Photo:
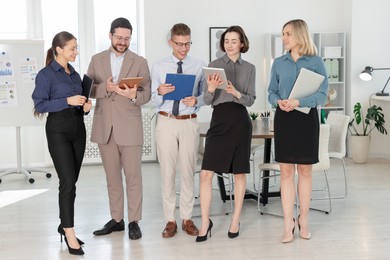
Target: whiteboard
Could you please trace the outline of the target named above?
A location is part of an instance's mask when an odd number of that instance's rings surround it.
[[[31,96],[35,86],[35,78],[38,71],[44,67],[44,40],[0,40],[0,127],[19,126],[25,126],[44,125],[44,120],[36,119],[33,115],[33,109],[34,105]]]

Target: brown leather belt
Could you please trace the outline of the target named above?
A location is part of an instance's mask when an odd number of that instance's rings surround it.
[[[162,111],[157,112],[161,115],[171,118],[174,118],[180,120],[195,118],[197,117],[197,114],[184,115],[180,115],[176,116],[172,114]]]

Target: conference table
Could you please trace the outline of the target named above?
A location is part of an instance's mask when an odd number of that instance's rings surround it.
[[[269,129],[271,128],[264,128],[259,125],[255,125],[252,130],[252,139],[260,138],[264,140],[264,151],[263,162],[266,163],[270,162],[271,156],[271,148],[272,140],[274,137],[274,132]],[[265,178],[262,183],[262,188],[260,202],[264,205],[268,203],[268,198],[271,197],[280,196],[280,192],[269,192],[269,178]],[[231,198],[226,193],[224,178],[218,178],[218,184],[221,198],[224,202]],[[200,122],[200,137],[205,138],[210,125],[210,122]],[[247,189],[245,196],[245,199],[258,199],[258,193]],[[263,171],[263,177],[269,176],[269,171]],[[256,169],[253,169],[253,174],[256,174]]]

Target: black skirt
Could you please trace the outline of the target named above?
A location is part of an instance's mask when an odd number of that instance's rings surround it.
[[[319,136],[319,116],[316,108],[312,108],[308,114],[295,110],[288,112],[283,111],[279,108],[277,108],[274,119],[275,149],[275,161],[282,163],[301,164],[314,164],[318,162]]]
[[[246,107],[233,102],[227,102],[215,106],[213,112],[209,130],[206,135],[205,150],[202,165],[202,169],[209,170],[220,173],[250,173],[250,152],[252,133],[252,126]]]

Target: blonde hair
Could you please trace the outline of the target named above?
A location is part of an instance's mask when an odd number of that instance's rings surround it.
[[[292,25],[292,32],[297,42],[300,46],[298,53],[301,55],[314,56],[318,54],[317,48],[314,43],[313,41],[307,25],[305,21],[300,19],[293,19],[295,20],[291,20],[284,24],[282,30],[288,25]]]

